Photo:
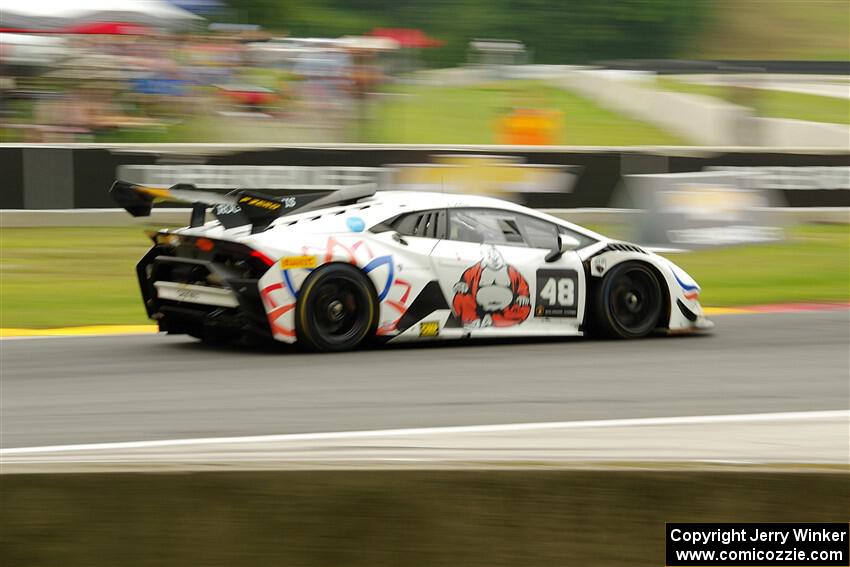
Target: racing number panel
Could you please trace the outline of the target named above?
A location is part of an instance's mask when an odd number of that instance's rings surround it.
[[[536,276],[536,294],[534,312],[534,317],[571,318],[577,318],[579,299],[579,281],[577,271],[572,269],[538,269]]]

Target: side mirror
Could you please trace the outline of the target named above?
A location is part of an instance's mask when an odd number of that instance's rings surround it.
[[[557,261],[565,252],[576,249],[581,244],[578,240],[572,236],[565,234],[558,234],[558,248],[550,252],[546,255],[545,260],[547,263]]]

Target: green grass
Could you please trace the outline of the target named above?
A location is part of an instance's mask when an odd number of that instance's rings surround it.
[[[381,143],[426,143],[491,144],[496,141],[495,124],[512,106],[527,105],[557,110],[562,113],[562,129],[555,143],[569,145],[687,145],[686,141],[646,123],[630,119],[600,107],[589,100],[563,90],[532,81],[505,81],[476,86],[451,87],[407,86],[393,88],[387,95],[387,100],[378,106],[375,114],[366,129],[366,141]]]
[[[150,241],[139,227],[127,228],[0,228],[0,327],[50,327],[71,325],[143,323],[147,321],[133,267],[149,247]]]
[[[31,328],[99,324],[130,324],[146,322],[133,267],[149,246],[149,241],[140,227],[119,228],[0,228],[0,327],[22,327]],[[690,273],[703,287],[703,305],[724,306],[799,301],[850,301],[850,234],[847,226],[802,226],[791,231],[789,242],[778,244],[718,249],[673,255],[672,259]]]
[[[786,243],[716,249],[668,256],[697,280],[702,288],[700,301],[707,306],[730,306],[804,301],[850,301],[850,229],[845,225],[806,225],[790,231],[791,239]]]
[[[696,84],[668,78],[657,78],[657,85],[663,89],[691,94],[704,95],[723,99],[733,103],[752,108],[757,115],[765,117],[787,118],[849,125],[850,121],[850,100],[834,97],[803,94],[770,89],[763,89],[729,86]]]

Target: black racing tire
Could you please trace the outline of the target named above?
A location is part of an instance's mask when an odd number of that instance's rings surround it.
[[[665,303],[662,294],[662,287],[654,270],[643,262],[629,261],[618,265],[611,269],[596,287],[594,295],[592,327],[598,334],[612,338],[625,339],[632,339],[644,337],[651,333],[659,324]]]
[[[363,272],[354,266],[340,263],[331,263],[314,270],[305,281],[300,290],[295,312],[297,344],[304,349],[313,351],[332,352],[346,351],[354,349],[375,335],[379,311],[379,304],[374,287]]]

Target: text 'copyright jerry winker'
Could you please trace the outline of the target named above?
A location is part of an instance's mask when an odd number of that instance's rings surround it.
[[[666,563],[667,567],[704,566],[757,566],[761,567],[778,566],[837,567],[850,565],[850,525],[844,523],[667,523],[666,528]]]

